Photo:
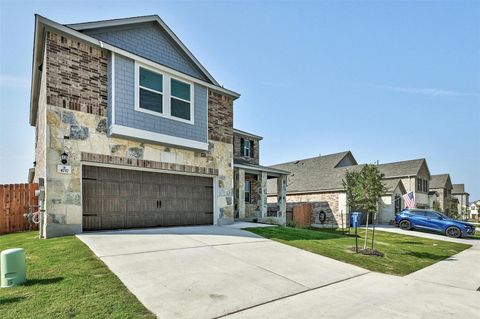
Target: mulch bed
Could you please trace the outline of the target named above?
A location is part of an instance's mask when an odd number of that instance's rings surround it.
[[[384,257],[384,253],[381,252],[375,249],[368,248],[364,249],[363,248],[359,248],[358,251],[358,253],[365,255],[381,257]],[[350,247],[349,249],[354,252],[356,251],[355,248],[356,247]]]

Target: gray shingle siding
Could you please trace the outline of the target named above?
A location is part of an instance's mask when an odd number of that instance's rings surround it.
[[[194,125],[137,111],[135,109],[135,94],[134,71],[135,65],[133,60],[115,54],[115,124],[148,131],[192,140],[206,143],[208,141],[207,96],[207,88],[201,85],[194,84]],[[110,117],[108,122],[111,123]],[[109,89],[111,87],[109,82]]]
[[[98,30],[86,30],[85,33],[97,39],[118,47],[148,59],[194,77],[204,80],[208,80],[204,75],[180,50],[159,27],[151,23],[145,23],[132,27],[131,25],[128,29],[114,28]]]

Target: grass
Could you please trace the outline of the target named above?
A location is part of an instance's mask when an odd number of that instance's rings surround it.
[[[70,236],[45,240],[37,239],[38,232],[26,232],[4,235],[0,236],[0,250],[20,247],[25,249],[27,264],[27,281],[26,285],[10,288],[0,289],[0,309],[2,318],[137,318],[154,318],[153,314],[149,312],[107,267],[79,240],[75,236]]]
[[[285,227],[266,227],[262,228],[247,228],[246,230],[267,238],[321,255],[365,268],[372,271],[403,276],[423,268],[465,250],[472,246],[465,244],[448,242],[378,231],[375,234],[375,248],[384,253],[385,257],[368,256],[352,252],[349,248],[355,245],[355,237],[351,235],[345,235],[337,230],[316,230]],[[363,246],[365,232],[362,228],[359,232],[359,246]],[[370,230],[369,239],[371,234]]]

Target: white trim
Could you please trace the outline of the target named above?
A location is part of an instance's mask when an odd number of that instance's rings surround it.
[[[186,80],[180,79],[167,73],[155,68],[137,61],[134,61],[134,82],[135,87],[134,98],[134,107],[135,111],[141,112],[160,117],[189,124],[194,125],[194,83]],[[162,112],[158,112],[146,109],[140,107],[139,90],[144,89],[162,95]],[[147,88],[140,85],[140,67],[162,76],[162,92]],[[188,120],[171,115],[171,97],[186,102],[190,103],[190,120]],[[171,79],[174,79],[178,81],[189,85],[190,89],[190,101],[188,101],[175,97],[171,95]]]
[[[174,75],[210,88],[216,91],[221,92],[236,98],[240,97],[240,94],[222,87],[194,77],[180,72],[134,54],[127,51],[106,43],[103,43],[103,48],[129,58],[143,63],[172,74]],[[75,37],[89,43],[96,45],[100,47],[100,41],[94,38],[53,21],[41,16],[37,15],[39,23],[67,34]]]
[[[144,130],[128,127],[120,125],[115,124],[110,126],[110,130],[109,128],[110,135],[116,135],[125,137],[130,138],[134,138],[151,141],[159,143],[166,144],[174,146],[184,146],[182,147],[204,151],[208,150],[208,143],[201,142],[167,135]]]
[[[112,124],[116,123],[115,122],[115,53],[113,52],[111,52],[111,75],[112,79],[111,84],[112,87],[110,89],[112,90],[111,95],[111,99],[112,99],[111,103],[112,111],[111,109],[112,115]]]
[[[265,172],[277,174],[280,176],[281,175],[289,175],[290,173],[286,171],[276,170],[278,169],[272,169],[264,167],[256,167],[247,165],[237,164],[232,165],[236,168],[239,168],[252,171]]]

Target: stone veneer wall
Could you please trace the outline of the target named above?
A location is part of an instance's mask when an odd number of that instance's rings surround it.
[[[119,138],[112,138],[107,135],[105,124],[105,117],[82,112],[72,111],[57,107],[47,105],[47,123],[48,127],[47,142],[47,199],[46,203],[47,219],[46,233],[48,237],[81,232],[82,216],[81,173],[81,156],[82,152],[117,156],[125,158],[143,159],[152,161],[173,163],[211,168],[218,170],[218,192],[217,203],[219,210],[219,223],[228,223],[233,222],[233,172],[232,163],[233,153],[231,144],[215,141],[209,141],[209,150],[205,156],[198,152]],[[60,155],[64,149],[69,155],[68,163],[72,167],[72,174],[65,174],[57,173],[56,167],[60,162]],[[75,133],[80,126],[82,134]]]
[[[254,139],[251,137],[237,133],[234,133],[234,158],[237,159],[241,159],[251,163],[254,164],[258,165],[259,163],[260,144],[258,139]],[[252,140],[254,142],[253,153],[253,157],[249,157],[243,156],[241,154],[241,138]]]
[[[47,30],[46,39],[46,63],[44,66],[47,75],[46,90],[47,104],[84,112],[99,115],[106,115],[107,99],[107,71],[108,51],[104,50],[98,48],[53,32]]]
[[[346,200],[345,193],[341,192],[331,192],[329,193],[296,194],[287,194],[287,212],[291,213],[294,206],[304,203],[311,203],[312,207],[311,226],[321,228],[337,228],[342,226],[342,213],[343,215],[343,224],[346,228],[348,219],[347,220]],[[319,218],[321,210],[326,213],[326,219],[324,223],[322,223]],[[268,196],[268,203],[276,203],[276,196]]]

